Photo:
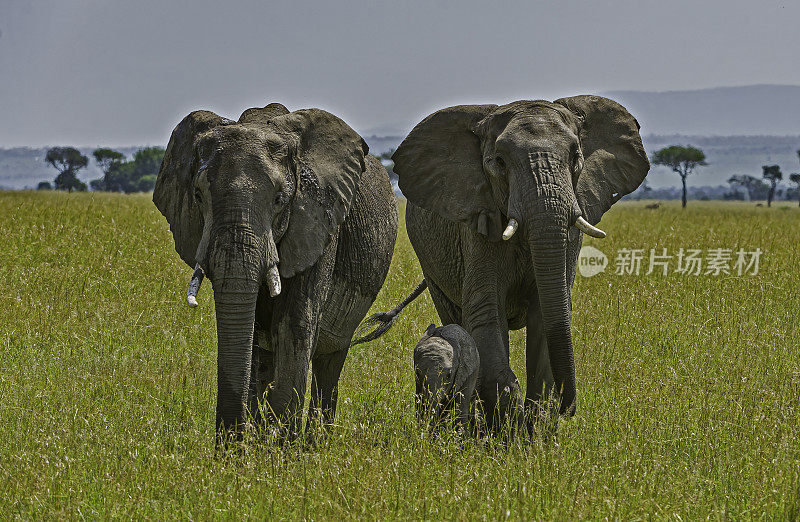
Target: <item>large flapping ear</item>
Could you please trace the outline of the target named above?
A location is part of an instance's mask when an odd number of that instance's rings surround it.
[[[153,200],[156,206],[167,219],[174,238],[175,248],[181,259],[191,267],[196,265],[195,255],[202,235],[203,219],[194,197],[194,177],[198,168],[195,141],[197,136],[217,126],[235,123],[208,111],[194,111],[184,118],[174,129],[165,152],[154,189]]]
[[[640,127],[637,121],[623,106],[612,100],[597,96],[583,95],[559,99],[554,102],[563,105],[583,120],[579,135],[584,158],[584,165],[576,187],[576,195],[585,219],[592,224],[597,224],[605,212],[615,203],[625,195],[635,190],[642,182],[649,171],[650,165],[639,134]]]
[[[347,216],[358,184],[365,169],[365,157],[369,150],[361,136],[336,116],[319,109],[305,109],[270,119],[269,126],[285,138],[289,147],[296,176],[297,184],[291,205],[289,225],[279,244],[279,269],[282,276],[288,278],[307,269],[317,261],[330,239]]]
[[[399,178],[399,187],[408,200],[418,206],[434,212],[451,221],[464,222],[472,229],[490,238],[499,240],[505,225],[501,209],[494,203],[491,186],[483,169],[483,159],[480,139],[473,131],[475,125],[498,107],[494,105],[463,105],[443,109],[428,116],[411,131],[393,155],[394,165],[393,169]]]
[[[288,109],[283,105],[279,103],[272,103],[262,108],[251,108],[244,111],[239,118],[238,123],[260,123],[265,124],[274,117],[289,114]]]

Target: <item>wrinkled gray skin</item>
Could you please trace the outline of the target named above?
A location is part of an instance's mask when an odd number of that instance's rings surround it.
[[[618,103],[597,96],[578,96],[554,101],[521,101],[502,106],[474,105],[452,107],[434,113],[416,126],[393,155],[399,186],[408,199],[406,222],[409,235],[442,322],[462,325],[477,342],[481,363],[478,388],[490,428],[507,418],[517,419],[522,396],[519,383],[509,364],[509,330],[527,327],[526,358],[527,372],[526,413],[536,413],[543,398],[556,402],[561,413],[575,413],[576,387],[571,329],[571,295],[582,232],[571,226],[580,215],[594,226],[615,201],[639,187],[650,167],[642,145],[637,121]],[[506,242],[500,237],[510,217],[519,221],[519,230]]]
[[[395,198],[386,172],[377,159],[367,155],[367,146],[359,135],[338,118],[317,108],[290,112],[279,103],[245,111],[237,123],[203,110],[191,113],[173,130],[152,198],[171,226],[177,252],[190,267],[199,264],[213,284],[218,336],[218,389],[216,419],[219,437],[240,437],[250,414],[259,417],[259,403],[264,397],[271,421],[279,421],[290,439],[299,434],[308,368],[312,362],[311,407],[308,418],[330,423],[335,413],[338,381],[354,330],[371,305],[386,277],[395,242],[398,218]],[[278,265],[282,289],[279,295],[271,298],[267,279],[270,269]]]
[[[457,413],[456,420],[462,429],[471,429],[471,407],[475,398],[475,391],[480,365],[479,355],[474,340],[463,328],[457,325],[449,325],[437,327],[431,324],[415,348],[413,355],[416,387],[415,400],[418,416],[423,419],[430,420],[433,427],[449,413]]]

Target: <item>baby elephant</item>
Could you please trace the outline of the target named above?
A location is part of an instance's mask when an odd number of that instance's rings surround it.
[[[456,414],[455,420],[464,430],[473,427],[470,421],[471,405],[475,397],[475,391],[480,362],[476,344],[472,337],[460,326],[454,324],[438,327],[431,324],[414,349],[414,361],[416,386],[415,401],[419,418],[429,419],[434,425],[452,411]]]

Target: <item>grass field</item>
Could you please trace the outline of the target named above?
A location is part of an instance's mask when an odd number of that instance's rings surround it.
[[[408,307],[398,324],[384,339],[352,349],[342,376],[340,409],[333,435],[314,452],[252,444],[239,457],[215,460],[213,438],[216,362],[214,309],[210,284],[201,289],[199,309],[190,310],[183,304],[190,271],[176,256],[167,224],[146,195],[0,193],[0,486],[0,519],[140,517],[337,519],[341,518],[456,519],[603,519],[798,518],[800,514],[800,251],[800,211],[796,207],[756,208],[753,204],[693,202],[684,210],[671,202],[654,211],[637,202],[619,204],[602,220],[608,239],[586,241],[612,257],[621,249],[762,249],[760,273],[746,276],[614,275],[613,270],[575,282],[573,324],[579,392],[578,415],[560,425],[559,447],[430,441],[413,416],[411,352],[424,327],[438,319],[427,293]],[[387,310],[414,288],[422,276],[402,226],[392,268],[374,309]],[[512,366],[524,384],[524,336],[512,334]]]

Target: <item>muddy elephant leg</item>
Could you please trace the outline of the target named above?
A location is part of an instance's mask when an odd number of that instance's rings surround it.
[[[302,413],[310,360],[316,346],[321,308],[327,297],[336,251],[336,242],[335,237],[326,248],[319,261],[313,266],[304,272],[295,276],[277,299],[273,316],[271,341],[274,348],[274,380],[267,390],[267,407],[272,419],[279,423],[288,441],[296,440],[302,425]]]
[[[317,431],[327,425],[332,424],[335,417],[338,398],[338,382],[350,346],[328,354],[315,355],[312,362],[312,372],[311,395],[306,430],[307,434],[313,438]]]

